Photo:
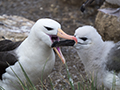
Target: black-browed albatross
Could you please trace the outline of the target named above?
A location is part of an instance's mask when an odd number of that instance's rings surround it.
[[[80,61],[81,59],[83,64],[84,64],[86,72],[91,79],[91,75],[96,79],[96,78],[98,79],[94,82],[98,81],[97,82],[98,89],[103,84],[105,88],[105,90],[116,90],[120,90],[120,41],[116,43],[115,43],[112,41],[103,41],[102,38],[94,27],[90,26],[82,26],[84,27],[80,27],[75,31],[75,35],[78,41],[77,45],[74,44],[76,43],[72,40],[59,41],[54,43],[53,43],[52,47],[65,46],[73,46],[75,47],[77,51],[79,56],[80,56]],[[113,85],[113,89],[112,88]]]
[[[16,88],[21,88],[20,84],[18,83],[18,79],[11,69],[11,67],[14,71],[22,81],[22,82],[26,82],[26,80],[18,62],[18,60],[23,67],[28,75],[30,79],[33,83],[34,85],[39,84],[42,73],[42,71],[45,64],[44,74],[43,72],[43,78],[45,78],[51,71],[54,66],[55,59],[55,55],[53,50],[51,47],[51,46],[54,41],[58,41],[59,39],[58,37],[77,41],[75,40],[77,40],[74,36],[68,35],[61,30],[61,25],[57,22],[51,19],[45,18],[41,19],[39,19],[33,26],[31,29],[29,36],[22,42],[13,42],[9,40],[6,40],[0,41],[0,79],[0,86],[4,88],[6,90],[19,90]],[[57,53],[61,59],[64,64],[65,62],[65,60],[59,48],[60,47],[54,48],[55,51],[57,51]],[[10,66],[8,64],[9,62]],[[46,62],[47,60],[47,64]]]

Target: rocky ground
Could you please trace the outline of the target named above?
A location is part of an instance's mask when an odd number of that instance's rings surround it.
[[[84,0],[78,1],[80,0],[76,0],[73,2],[77,1],[78,3],[78,5],[77,5],[73,3],[69,4],[70,2],[68,3],[67,4],[66,0],[38,0],[37,2],[37,0],[33,2],[33,0],[12,0],[4,1],[6,0],[1,0],[0,3],[0,15],[6,14],[9,15],[15,15],[22,16],[28,19],[35,21],[39,19],[40,18],[48,17],[56,20],[62,24],[62,26],[63,30],[70,34],[73,34],[75,29],[80,26],[84,25],[85,24],[93,25],[95,16],[96,14],[96,10],[91,8],[88,9],[84,14],[80,12],[80,7],[83,1]],[[72,2],[74,0],[69,0]]]
[[[76,1],[70,0],[70,2],[69,2],[66,0],[26,0],[1,0],[0,3],[0,15],[6,14],[9,15],[16,15],[24,17],[33,21],[35,21],[40,18],[43,18],[48,17],[53,19],[56,20],[61,23],[62,27],[62,28],[66,33],[70,34],[74,34],[75,29],[81,26],[86,25],[93,25],[94,27],[95,16],[96,18],[97,11],[96,7],[99,8],[97,7],[99,6],[94,6],[94,10],[93,8],[87,8],[87,10],[83,13],[80,12],[80,7],[84,0],[74,0]],[[53,70],[49,76],[44,80],[45,90],[51,90],[51,87],[49,78],[51,79],[55,90],[71,90],[71,88],[68,82],[67,76],[67,72],[64,66],[56,54],[56,61],[55,66],[53,69]],[[67,64],[74,82],[76,89],[77,87],[77,83],[82,81],[81,75],[86,78],[85,74],[84,67],[79,58],[75,50],[71,47],[63,47],[62,50],[64,56],[65,56]],[[6,35],[5,31],[1,36],[1,38],[3,34],[3,36],[8,37],[10,36],[15,39],[14,34],[16,34],[17,33],[10,32],[5,36]],[[0,18],[0,27],[2,27],[6,25],[6,23],[4,23],[4,20]],[[17,25],[24,25],[21,23],[17,23]],[[35,24],[32,21],[30,25]],[[40,85],[36,86],[40,89]],[[20,18],[16,18],[16,20],[18,19],[22,19]],[[21,39],[23,39],[23,38],[19,38]],[[17,38],[18,40],[18,37],[16,37]],[[11,25],[13,25],[12,23]],[[9,26],[8,24],[7,26]],[[28,27],[27,29],[29,29]],[[21,35],[19,36],[21,37]]]

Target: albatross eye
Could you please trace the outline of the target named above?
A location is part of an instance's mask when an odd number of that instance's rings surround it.
[[[81,40],[85,41],[88,39],[86,37],[81,37],[78,39],[83,39]]]
[[[44,26],[47,30],[53,30],[53,28]]]

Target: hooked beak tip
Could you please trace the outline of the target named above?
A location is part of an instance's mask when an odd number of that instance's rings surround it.
[[[75,45],[78,43],[77,38],[73,36],[72,38],[75,42]]]

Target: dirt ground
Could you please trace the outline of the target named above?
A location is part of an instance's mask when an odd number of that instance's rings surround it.
[[[85,13],[81,13],[80,10],[80,6],[78,5],[74,5],[62,2],[61,0],[1,0],[0,3],[0,15],[6,14],[9,15],[17,15],[22,16],[31,20],[35,21],[40,18],[43,18],[48,17],[58,21],[62,25],[62,29],[67,33],[70,34],[74,34],[75,29],[76,29],[81,26],[86,25],[94,25],[94,21],[97,11],[96,13],[96,9],[89,8]],[[67,72],[64,66],[56,54],[56,61],[55,66],[53,69],[53,70],[49,76],[44,80],[45,90],[51,90],[51,87],[49,78],[51,78],[53,85],[55,90],[71,90],[71,88],[68,82],[67,76]],[[85,77],[85,73],[83,64],[81,63],[80,59],[77,54],[75,50],[71,47],[62,47],[62,50],[63,54],[66,59],[66,61],[75,85],[75,87],[77,87],[77,83],[81,81],[81,76],[82,74],[84,78]],[[36,86],[40,89],[40,85]]]

